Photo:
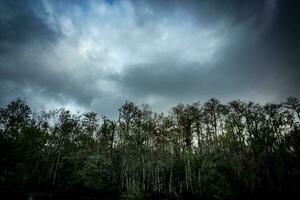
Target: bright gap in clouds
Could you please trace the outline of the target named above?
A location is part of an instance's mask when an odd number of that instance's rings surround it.
[[[122,74],[122,71],[131,66],[135,66],[140,64],[160,62],[160,58],[169,57],[179,63],[197,63],[201,67],[209,66],[207,64],[216,60],[215,53],[223,47],[226,43],[227,34],[223,30],[223,24],[218,24],[212,27],[207,27],[198,23],[196,24],[188,13],[178,11],[166,16],[162,16],[157,20],[153,20],[150,16],[155,14],[149,7],[145,7],[143,12],[150,14],[149,19],[142,23],[139,23],[135,10],[130,2],[124,1],[118,1],[112,4],[99,1],[95,1],[90,5],[90,9],[87,13],[77,6],[73,6],[65,12],[56,11],[49,3],[45,3],[51,16],[55,16],[50,21],[53,27],[57,27],[63,34],[63,39],[58,42],[52,50],[55,62],[50,64],[62,73],[71,75],[74,79],[85,83],[89,86],[93,87],[94,97],[86,106],[93,107],[97,105],[96,101],[103,101],[105,95],[111,95],[117,98],[112,97],[113,101],[122,102],[116,99],[134,99],[126,94],[117,86],[121,84],[109,79],[112,74]],[[154,104],[155,99],[161,99],[150,96],[148,99],[143,99],[144,103]],[[78,105],[78,107],[71,110],[84,109]],[[104,92],[104,96],[100,95]]]
[[[145,103],[151,105],[154,111],[161,112],[179,103],[190,103],[198,100],[203,101],[213,97],[225,101],[238,98],[255,101],[278,101],[290,95],[297,95],[299,82],[297,76],[299,61],[297,51],[298,30],[293,21],[296,9],[288,5],[283,1],[270,0],[237,1],[192,0],[180,1],[164,1],[154,0],[148,1],[124,0],[104,1],[88,0],[84,1],[66,0],[57,1],[43,0],[16,1],[2,0],[0,4],[0,9],[4,11],[0,16],[0,91],[3,97],[0,102],[3,106],[16,97],[23,97],[36,110],[65,107],[75,111],[92,110],[111,117],[117,116],[117,109],[127,100],[133,101],[139,104]]]
[[[220,32],[222,25],[218,25],[214,27],[206,27],[199,24],[195,25],[188,14],[180,12],[174,13],[170,16],[163,16],[158,20],[152,21],[151,18],[143,24],[139,24],[134,8],[128,1],[118,1],[113,4],[98,1],[91,4],[89,13],[83,12],[79,7],[74,7],[65,13],[58,13],[52,14],[57,17],[57,22],[64,35],[64,39],[57,45],[56,50],[61,55],[67,56],[60,60],[67,62],[67,66],[80,68],[84,68],[88,66],[93,66],[92,68],[109,73],[119,73],[125,68],[131,65],[142,63],[151,63],[161,56],[172,56],[178,59],[179,62],[183,62],[204,64],[211,62],[214,58],[214,54],[225,44],[226,36],[225,32]],[[149,12],[149,8],[145,8],[145,12]]]

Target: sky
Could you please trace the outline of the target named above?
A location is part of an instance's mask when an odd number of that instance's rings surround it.
[[[21,97],[36,111],[64,107],[75,112],[93,111],[109,117],[115,117],[120,106],[127,100],[140,104],[149,104],[155,112],[162,112],[179,103],[204,102],[213,97],[225,102],[235,99],[260,102],[282,102],[289,96],[300,97],[300,11],[299,1],[293,0],[166,0],[20,0],[0,0],[0,106],[4,106],[17,97]]]

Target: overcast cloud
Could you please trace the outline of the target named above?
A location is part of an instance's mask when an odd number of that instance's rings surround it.
[[[58,108],[62,106],[75,111],[85,111],[94,110],[101,114],[112,117],[116,116],[118,108],[127,100],[150,104],[155,111],[163,111],[180,102],[187,103],[202,101],[215,97],[225,102],[232,99],[238,99],[262,102],[268,101],[277,102],[284,100],[289,95],[300,97],[300,79],[299,2],[290,0],[256,0],[250,1],[228,0],[221,1],[213,0],[167,0],[163,1],[155,0],[140,1],[136,0],[108,0],[104,1],[90,0],[83,1],[59,0],[15,0],[0,0],[0,106],[5,105],[16,97],[23,97],[34,110]]]

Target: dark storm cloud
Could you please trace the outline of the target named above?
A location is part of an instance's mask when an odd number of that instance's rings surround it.
[[[4,94],[0,100],[1,104],[6,103],[12,99],[19,96],[28,98],[34,101],[31,96],[42,96],[47,99],[52,98],[58,101],[65,97],[72,99],[73,97],[77,101],[83,104],[89,104],[96,89],[88,86],[87,82],[79,77],[74,78],[74,74],[69,73],[69,71],[54,69],[61,66],[57,66],[59,62],[52,61],[56,59],[52,51],[53,46],[64,37],[59,30],[56,30],[47,23],[45,19],[49,15],[40,1],[13,1],[7,0],[1,1],[0,6],[1,11],[0,20],[0,56],[1,65],[0,69],[1,93]],[[54,57],[46,57],[47,53]],[[34,11],[38,9],[38,14]]]
[[[58,106],[68,106],[75,109],[92,109],[111,116],[126,99],[142,103],[149,103],[159,111],[169,107],[176,103],[203,100],[214,97],[224,100],[236,98],[259,101],[280,101],[289,95],[300,96],[299,44],[299,2],[286,0],[254,0],[250,1],[232,0],[219,1],[215,0],[166,0],[90,1],[51,1],[45,0],[15,1],[5,0],[0,2],[0,78],[1,106],[17,96],[25,97],[32,106],[38,108],[45,105]]]
[[[239,98],[243,98],[253,100],[271,100],[279,101],[290,95],[300,96],[299,84],[300,86],[300,63],[299,30],[298,13],[299,3],[288,1],[281,1],[275,5],[276,1],[231,1],[231,5],[228,1],[221,1],[224,2],[216,6],[214,1],[206,5],[209,6],[213,17],[225,15],[235,19],[235,23],[228,26],[228,28],[234,28],[250,20],[256,22],[250,26],[243,27],[244,31],[240,36],[232,39],[231,43],[222,50],[222,58],[213,64],[208,64],[204,67],[196,63],[176,64],[176,58],[166,60],[150,64],[140,64],[144,67],[137,66],[133,66],[125,72],[120,80],[125,90],[137,96],[145,96],[149,95],[169,97],[175,99],[180,99],[187,101],[195,96],[201,99],[212,97],[217,97],[222,99]],[[160,4],[154,0],[153,6],[162,10],[177,9],[175,8],[185,6],[192,10],[201,12],[201,4],[208,3],[204,1],[183,1],[185,2],[178,1],[174,4]],[[261,34],[257,35],[257,28],[261,27],[264,22],[269,18],[274,18]],[[272,16],[268,16],[270,11],[267,6],[277,7]]]
[[[140,64],[144,66],[132,66],[121,76],[119,81],[122,85],[124,90],[137,97],[158,96],[164,96],[173,99],[178,99],[182,101],[188,101],[196,96],[198,99],[203,101],[208,98],[215,97],[224,100],[235,98],[239,98],[247,100],[272,101],[280,101],[289,96],[300,96],[300,90],[298,89],[300,84],[299,75],[299,59],[289,60],[287,55],[283,52],[278,52],[269,47],[265,47],[258,42],[252,45],[248,44],[247,47],[234,46],[230,46],[225,49],[226,53],[223,54],[223,58],[216,63],[203,66],[196,63],[189,63],[182,65],[165,61],[149,64]]]
[[[268,20],[271,9],[275,9],[276,4],[277,0],[253,0],[249,1],[233,0],[221,0],[223,1],[215,0],[184,0],[186,1],[178,0],[148,0],[144,1],[132,0],[137,11],[141,16],[141,20],[147,20],[151,19],[156,16],[160,17],[165,16],[166,13],[175,13],[182,12],[190,14],[194,18],[190,19],[201,24],[202,27],[204,25],[209,26],[213,26],[217,23],[222,23],[226,22],[237,25],[236,24],[248,22],[251,20],[252,24],[255,28],[260,28],[266,20]],[[150,9],[154,12],[149,12]]]
[[[48,41],[52,42],[58,38],[59,34],[50,28],[41,18],[37,17],[30,6],[29,1],[22,1],[18,0],[14,1],[6,0],[0,1],[0,8],[1,12],[0,19],[0,40],[1,48],[3,48],[3,45],[21,45],[28,44],[31,42],[36,41],[43,42]],[[40,3],[38,1],[34,3]],[[1,50],[4,51],[4,49]]]
[[[132,66],[119,77],[119,81],[122,85],[124,90],[138,97],[147,97],[147,95],[162,96],[186,101],[197,96],[201,101],[211,97],[223,98],[239,98],[242,96],[249,97],[246,92],[253,90],[258,91],[271,92],[272,89],[283,82],[277,79],[278,83],[271,84],[271,89],[268,85],[270,81],[272,82],[275,76],[278,76],[280,72],[268,58],[264,58],[263,62],[257,62],[252,59],[262,59],[261,52],[257,52],[257,56],[248,55],[249,49],[242,49],[240,48],[235,50],[235,58],[227,57],[231,53],[225,54],[219,62],[212,64],[208,64],[204,66],[198,63],[188,63],[178,64],[175,57],[171,63],[170,60],[165,60],[155,63]],[[266,66],[273,65],[276,69],[271,69]],[[252,47],[251,52],[256,47]]]
[[[0,82],[1,86],[0,89],[1,95],[0,102],[2,106],[13,98],[20,96],[27,96],[25,90],[24,80],[30,81],[35,77],[43,76],[38,69],[42,69],[42,65],[35,65],[34,63],[26,64],[27,60],[35,60],[39,55],[39,51],[34,52],[37,54],[26,58],[24,64],[24,51],[28,50],[28,47],[37,45],[38,46],[42,46],[42,49],[46,49],[48,44],[55,42],[59,38],[59,34],[49,27],[43,19],[36,16],[32,8],[31,3],[34,1],[22,1],[18,0],[14,1],[6,0],[0,1]],[[38,6],[40,1],[35,1],[36,5]],[[45,13],[42,9],[40,13]],[[34,48],[30,48],[31,50],[36,49]]]

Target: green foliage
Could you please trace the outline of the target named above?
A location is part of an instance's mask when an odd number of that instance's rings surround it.
[[[137,190],[128,191],[122,194],[120,199],[123,200],[141,200],[145,198],[143,194],[140,190],[136,189]]]
[[[213,98],[202,105],[198,103],[187,105],[181,104],[172,108],[168,114],[154,114],[147,105],[138,106],[131,102],[126,102],[119,110],[119,118],[117,122],[104,117],[99,118],[97,114],[93,112],[76,115],[67,110],[63,109],[33,114],[24,101],[17,99],[4,108],[0,108],[0,189],[6,191],[68,192],[79,193],[84,191],[95,194],[114,193],[121,194],[120,199],[144,199],[151,196],[164,199],[192,198],[215,199],[242,199],[265,195],[272,197],[282,197],[287,194],[297,194],[300,187],[300,132],[299,115],[300,105],[298,99],[289,96],[287,101],[280,104],[269,104],[261,105],[251,102],[247,103],[236,100],[225,105]]]

